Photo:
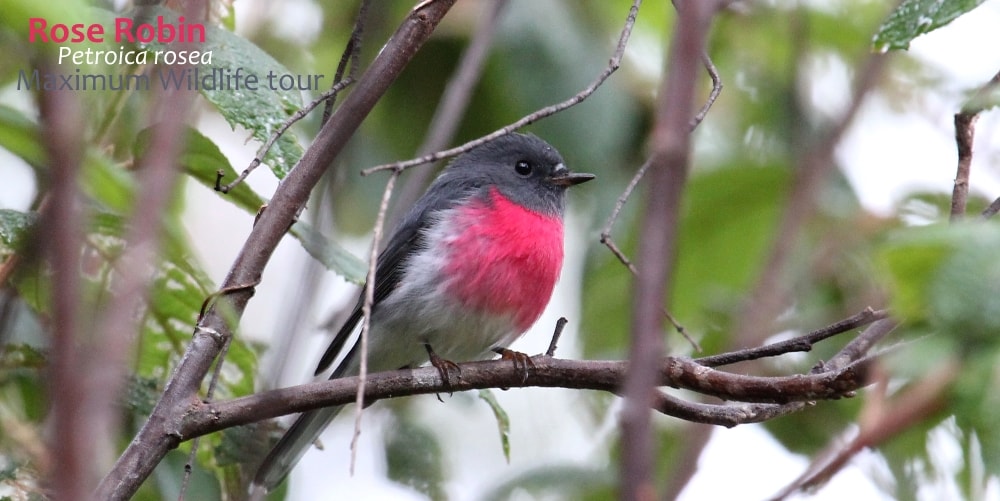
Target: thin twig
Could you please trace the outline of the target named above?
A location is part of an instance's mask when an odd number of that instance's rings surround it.
[[[362,170],[361,174],[366,176],[379,171],[390,170],[403,170],[419,165],[434,162],[460,154],[540,120],[583,102],[603,84],[606,79],[618,69],[634,25],[641,0],[634,0],[622,30],[615,50],[605,70],[587,87],[565,101],[540,109],[514,122],[491,133],[457,147],[422,156],[415,159],[380,165]]]
[[[344,74],[347,70],[347,80],[354,80],[359,66],[361,45],[362,45],[365,23],[371,0],[363,0],[360,6],[351,35],[339,62],[331,86],[331,91],[344,80]],[[332,114],[336,98],[336,92],[326,102],[321,121],[321,126],[326,124]]]
[[[981,214],[982,219],[989,219],[1000,211],[1000,198],[996,198]]]
[[[950,221],[957,221],[965,214],[968,196],[969,184],[973,154],[973,145],[975,133],[975,125],[979,116],[979,112],[969,112],[963,111],[954,115],[955,140],[958,154],[958,158],[950,210]]]
[[[337,83],[330,89],[324,92],[316,99],[294,113],[279,126],[266,142],[260,147],[248,167],[232,182],[223,186],[219,186],[222,178],[221,172],[217,174],[216,185],[215,189],[223,193],[228,193],[247,178],[251,172],[261,165],[266,154],[287,130],[310,113],[321,103],[335,98],[339,92],[354,82],[353,78],[349,77]]]
[[[869,307],[855,315],[798,337],[760,347],[747,349],[695,359],[699,363],[708,367],[718,367],[740,362],[781,355],[793,352],[809,352],[815,344],[830,337],[888,317],[887,310],[874,310]]]
[[[649,157],[637,171],[628,184],[623,192],[618,198],[612,211],[600,235],[600,243],[605,244],[619,260],[624,265],[629,269],[633,276],[637,276],[638,272],[634,265],[617,246],[611,238],[611,231],[613,226],[616,222],[624,206],[631,196],[634,190],[649,168],[651,164],[651,158]]]
[[[978,89],[961,111],[954,116],[955,138],[958,158],[950,211],[950,220],[955,221],[961,218],[965,214],[967,202],[975,133],[975,125],[980,114],[984,109],[987,103],[988,95],[1000,82],[1000,72],[998,72],[985,84]],[[989,217],[992,213],[988,215],[985,210],[982,216]],[[992,210],[992,205],[986,210]]]
[[[256,282],[249,284],[238,284],[224,287],[219,290],[208,295],[203,301],[199,313],[198,319],[196,323],[199,323],[205,315],[209,307],[214,305],[215,301],[226,295],[241,292],[248,292],[252,296],[255,292],[255,288],[260,282],[259,278]]]
[[[356,394],[355,407],[355,425],[350,447],[351,451],[351,463],[350,470],[353,475],[357,454],[357,446],[361,431],[361,420],[364,408],[364,397],[366,385],[368,348],[376,278],[377,263],[386,215],[394,186],[401,171],[395,170],[391,175],[386,184],[373,231],[373,239],[369,259],[368,275],[364,291],[364,300],[362,308],[363,318],[360,340],[360,357],[359,382]]]
[[[818,364],[811,372],[816,373],[842,369],[865,356],[871,348],[897,327],[898,323],[893,319],[888,317],[876,321],[871,324],[860,334],[845,346],[833,357],[827,362]]]
[[[704,119],[721,93],[723,85],[719,72],[707,51],[702,54],[703,63],[712,83],[712,88],[705,102],[700,110],[694,117],[691,122],[691,131],[693,132]]]
[[[462,55],[453,74],[446,85],[440,102],[434,113],[424,139],[415,154],[422,155],[445,148],[451,143],[465,113],[476,85],[480,82],[492,43],[493,37],[500,23],[502,13],[508,4],[508,0],[495,0],[483,5],[488,11],[476,25],[469,45]],[[387,226],[394,227],[407,209],[413,205],[423,192],[434,172],[433,168],[424,168],[411,173],[395,198],[394,208],[389,214]]]
[[[600,243],[604,244],[630,271],[633,275],[637,275],[637,270],[629,259],[619,248],[611,237],[611,231],[619,216],[621,211],[639,182],[644,176],[648,169],[650,160],[648,159],[637,171],[623,192],[618,198],[615,205],[600,234]],[[702,55],[703,63],[712,82],[712,88],[706,101],[696,115],[692,118],[690,126],[692,132],[700,125],[721,93],[723,84],[717,69],[706,51]]]
[[[611,236],[611,232],[624,206],[631,196],[635,188],[644,176],[650,165],[650,159],[647,159],[634,175],[623,192],[619,197],[600,234],[600,243],[606,246],[612,253],[635,277],[639,272],[631,261],[618,246]],[[702,55],[702,61],[712,81],[712,88],[706,101],[700,110],[691,120],[690,127],[692,132],[700,125],[721,93],[723,86],[719,73],[706,50]],[[682,335],[697,352],[703,351],[700,344],[690,335],[679,321],[664,308],[663,313],[676,331]]]
[[[221,188],[218,186],[221,179],[221,175],[216,183],[216,190],[226,193],[245,180],[247,176],[261,164],[265,155],[288,129],[306,116],[321,103],[326,103],[321,122],[321,126],[326,124],[332,112],[335,101],[340,92],[355,81],[355,76],[359,66],[360,50],[363,37],[364,27],[370,0],[364,0],[359,9],[351,35],[339,62],[330,88],[304,107],[293,114],[283,123],[259,149],[249,165],[234,181]],[[348,73],[344,78],[344,71]]]
[[[558,341],[568,321],[565,317],[560,317],[557,321],[549,346],[545,354],[549,357],[554,357],[557,347]]]

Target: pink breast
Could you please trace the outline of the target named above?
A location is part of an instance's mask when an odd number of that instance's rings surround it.
[[[446,247],[449,256],[446,268],[447,292],[468,307],[484,313],[510,315],[521,332],[525,331],[538,319],[549,300],[561,269],[563,254],[563,231],[561,219],[533,212],[513,203],[494,189],[491,193],[489,201],[475,200],[458,211],[453,222],[457,236],[449,241]]]

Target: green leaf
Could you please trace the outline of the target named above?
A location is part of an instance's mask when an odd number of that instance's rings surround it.
[[[44,164],[46,156],[40,139],[38,125],[27,117],[20,111],[5,105],[0,105],[0,146],[17,156],[33,167],[38,168]]]
[[[89,199],[97,202],[104,211],[117,214],[126,214],[131,212],[135,196],[135,180],[132,173],[115,164],[109,159],[96,150],[92,149],[87,152],[86,160],[81,173],[82,189]]]
[[[904,0],[881,25],[872,42],[873,49],[878,52],[885,52],[889,50],[903,50],[908,49],[910,42],[920,35],[930,32],[948,24],[955,19],[979,6],[984,0]]]
[[[305,222],[299,220],[290,228],[290,233],[298,238],[305,250],[327,268],[339,274],[347,280],[356,284],[363,284],[367,273],[367,267],[365,263],[335,242],[327,238]]]
[[[1000,245],[1000,234],[992,227],[983,227],[995,230],[978,236],[978,240],[968,241],[944,261],[934,275],[928,294],[932,324],[941,330],[960,339],[966,349],[984,349],[983,342],[996,347],[1000,341],[1000,262],[997,258],[996,250]]]
[[[224,85],[217,84],[209,88],[199,85],[199,92],[217,108],[222,115],[234,128],[238,125],[250,131],[256,140],[264,142],[296,111],[302,107],[301,95],[298,90],[282,90],[278,84],[269,82],[269,75],[274,82],[283,75],[298,77],[253,43],[223,28],[206,24],[206,41],[197,45],[197,50],[211,53],[211,63],[197,66],[198,80],[214,76],[216,82],[230,82]],[[304,153],[294,134],[285,133],[275,144],[262,160],[279,179],[284,177]],[[178,15],[175,11],[161,7],[154,7],[148,10],[142,9],[136,17],[137,23],[160,16],[170,22],[175,22]],[[259,80],[255,90],[248,89],[245,83],[237,90],[234,79],[237,72],[244,77],[252,75]],[[165,50],[166,46],[153,43],[148,46],[149,50]],[[179,71],[165,66],[160,72]],[[183,85],[188,85],[185,78]]]
[[[510,463],[510,425],[509,416],[496,399],[496,397],[490,389],[481,389],[478,393],[479,398],[486,402],[492,411],[496,419],[502,448],[506,461]]]
[[[37,219],[37,214],[33,213],[25,213],[9,209],[0,209],[0,261],[19,250],[28,232],[34,224]]]
[[[195,129],[189,127],[186,134],[187,138],[187,146],[180,156],[179,161],[187,174],[220,196],[225,200],[241,208],[251,214],[256,214],[266,202],[265,200],[244,182],[237,184],[227,193],[222,193],[215,190],[216,182],[219,170],[223,175],[223,183],[231,182],[238,176],[227,158],[213,141],[205,136]],[[148,136],[148,129],[140,136],[140,140],[145,140]]]
[[[390,427],[385,440],[385,452],[387,463],[387,474],[390,479],[401,484],[409,486],[423,493],[433,500],[446,499],[444,488],[445,474],[441,446],[434,434],[430,429],[402,415],[397,415],[397,421]]]
[[[927,292],[933,279],[933,273],[954,247],[955,243],[948,238],[948,229],[941,227],[926,227],[924,228],[909,228],[893,233],[883,246],[880,257],[883,264],[881,268],[887,272],[894,314],[902,318],[914,320],[925,319],[929,302]]]
[[[525,498],[532,499],[615,499],[606,495],[614,489],[615,478],[612,469],[597,469],[574,465],[551,465],[533,468],[506,481],[484,494],[480,499],[487,501],[496,501]]]
[[[1000,229],[996,225],[978,224],[953,224],[946,226],[936,226],[913,228],[897,231],[885,244],[882,256],[888,275],[894,315],[912,322],[925,322],[935,330],[957,341],[966,351],[985,348],[984,343],[995,348],[1000,342],[996,333],[1000,331],[1000,262],[996,258],[996,250],[1000,245]]]
[[[187,174],[228,202],[232,203],[251,214],[256,214],[266,203],[265,199],[255,192],[244,182],[238,184],[226,194],[215,190],[218,172],[222,171],[223,183],[236,179],[237,175],[227,158],[211,140],[196,130],[188,128],[187,133],[187,147],[179,159]],[[305,250],[327,268],[354,283],[363,283],[367,270],[365,263],[335,242],[327,238],[305,222],[299,220],[291,228],[290,233],[298,239]],[[136,155],[140,155],[143,148],[148,143],[149,129],[140,132],[137,142]]]

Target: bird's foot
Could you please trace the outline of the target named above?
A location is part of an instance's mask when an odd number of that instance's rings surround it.
[[[444,385],[448,389],[451,394],[450,370],[455,370],[461,378],[461,369],[459,365],[449,360],[442,358],[434,352],[430,344],[425,343],[424,345],[429,357],[430,362],[438,371]],[[438,395],[439,402],[441,400],[440,395]]]
[[[501,360],[511,360],[516,370],[517,369],[522,370],[522,384],[526,381],[529,375],[529,370],[533,370],[535,366],[530,356],[525,353],[498,347],[491,350],[500,355]]]

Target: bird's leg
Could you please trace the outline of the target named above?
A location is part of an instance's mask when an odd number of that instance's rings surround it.
[[[526,381],[529,375],[529,369],[534,369],[535,366],[530,356],[524,353],[500,347],[496,347],[491,350],[500,355],[501,360],[510,360],[514,365],[515,369],[521,368],[523,371],[522,383]]]
[[[437,369],[445,387],[451,390],[449,371],[454,370],[460,374],[461,374],[461,368],[454,362],[445,359],[436,354],[429,343],[424,343],[424,346],[428,354],[431,365]]]

